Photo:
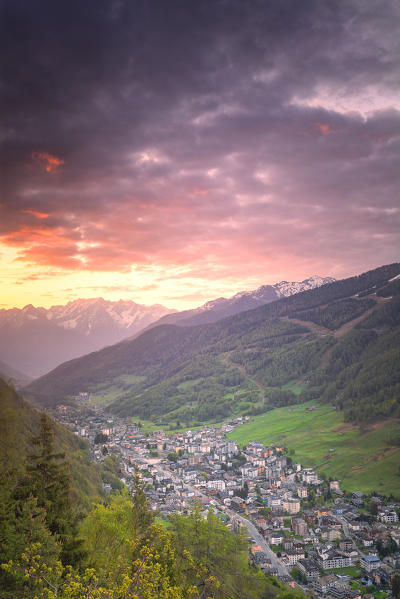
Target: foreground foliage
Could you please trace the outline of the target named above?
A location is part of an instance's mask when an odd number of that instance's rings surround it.
[[[288,592],[276,582],[267,581],[263,574],[248,564],[248,547],[241,534],[231,532],[210,512],[205,519],[197,507],[190,514],[173,516],[169,530],[155,523],[155,515],[149,508],[139,475],[135,477],[133,498],[125,488],[93,507],[86,516],[76,507],[69,469],[64,453],[55,449],[54,425],[47,416],[41,414],[38,432],[31,440],[30,447],[20,468],[8,467],[3,461],[0,476],[0,599],[215,599],[238,598],[261,599],[286,596]]]

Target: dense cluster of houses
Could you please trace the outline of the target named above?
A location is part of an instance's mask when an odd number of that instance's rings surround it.
[[[123,480],[129,487],[138,469],[144,482],[150,506],[163,518],[189,509],[194,501],[198,502],[205,514],[211,509],[229,526],[254,526],[260,536],[258,541],[251,539],[250,558],[265,571],[276,575],[289,584],[298,584],[318,596],[339,599],[356,599],[369,591],[390,593],[390,584],[396,573],[400,573],[400,529],[398,521],[400,505],[375,496],[366,499],[361,491],[350,495],[343,492],[338,481],[322,481],[315,471],[293,460],[283,446],[250,442],[242,450],[228,435],[244,421],[241,416],[219,426],[171,434],[160,431],[144,434],[138,424],[120,419],[107,418],[101,413],[84,416],[70,415],[67,408],[59,411],[59,418],[92,443],[95,460],[103,460],[110,452],[118,455],[122,466]],[[104,485],[106,492],[111,492],[111,485]]]

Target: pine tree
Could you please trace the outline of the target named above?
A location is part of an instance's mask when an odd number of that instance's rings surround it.
[[[132,520],[135,539],[139,539],[144,537],[154,521],[154,515],[149,508],[148,501],[144,489],[144,485],[140,478],[138,471],[136,471],[134,478],[134,485],[135,489],[132,504]]]
[[[393,598],[395,599],[399,599],[400,597],[400,575],[398,574],[394,574],[392,578],[391,586]]]
[[[43,570],[47,571],[55,567],[60,554],[60,546],[49,530],[46,523],[46,511],[38,506],[36,498],[30,496],[27,500],[14,504],[15,511],[11,522],[12,533],[8,538],[9,567],[5,564],[3,568],[5,578],[3,584],[8,588],[10,597],[32,597]]]
[[[64,564],[76,565],[83,557],[81,542],[78,538],[77,533],[78,515],[74,512],[70,497],[71,488],[68,467],[64,453],[57,453],[54,448],[54,432],[52,423],[46,415],[41,414],[39,434],[31,440],[34,451],[28,455],[26,462],[26,473],[16,490],[15,500],[23,500],[31,496],[36,498],[38,507],[44,509],[46,516],[46,523],[49,530],[61,544],[61,559]]]

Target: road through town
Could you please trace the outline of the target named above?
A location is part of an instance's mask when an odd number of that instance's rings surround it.
[[[247,519],[229,510],[229,516],[238,521],[247,528],[250,535],[254,540],[256,544],[260,546],[263,550],[267,557],[271,562],[272,566],[277,572],[279,576],[290,576],[289,572],[286,566],[282,564],[279,559],[259,532],[254,524]]]

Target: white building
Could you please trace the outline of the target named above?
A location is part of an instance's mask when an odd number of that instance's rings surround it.
[[[305,559],[305,553],[303,552],[288,552],[286,556],[286,560],[288,564],[288,565],[293,566],[301,559]]]
[[[332,550],[325,553],[319,554],[318,560],[320,567],[325,570],[346,567],[353,565],[350,556],[340,553],[334,550]]]
[[[228,454],[233,455],[238,453],[238,447],[236,442],[232,440],[228,440],[227,446],[227,450]]]
[[[209,480],[207,483],[207,488],[213,490],[224,491],[226,487],[225,481],[218,479],[216,480]]]
[[[381,566],[381,562],[377,554],[371,554],[363,556],[360,562],[362,568],[369,572],[373,571]]]
[[[299,513],[300,509],[300,500],[296,498],[290,498],[288,499],[284,499],[282,503],[282,506],[285,511],[291,514]]]
[[[384,523],[393,523],[398,522],[398,517],[396,512],[392,510],[388,510],[380,512],[379,511],[378,518],[379,520]]]
[[[303,481],[307,484],[318,484],[319,480],[317,475],[314,471],[313,469],[307,468],[309,469],[304,469],[302,472],[302,477]]]

